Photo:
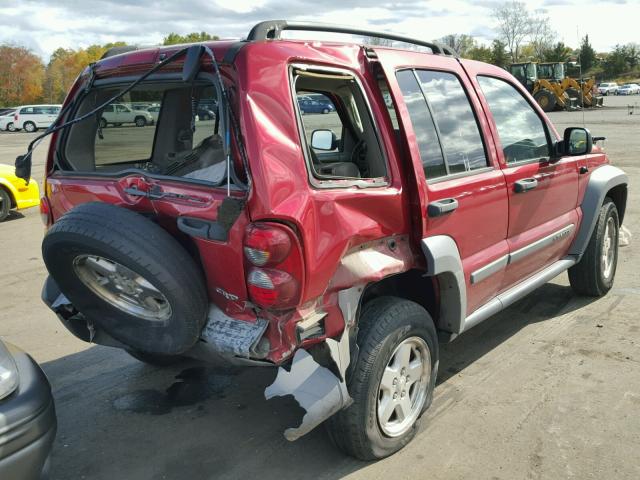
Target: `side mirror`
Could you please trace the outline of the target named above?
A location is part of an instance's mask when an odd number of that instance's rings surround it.
[[[593,143],[593,138],[590,133],[586,128],[574,127],[570,127],[565,130],[562,150],[564,155],[575,156],[584,155],[589,153],[592,151]]]
[[[200,58],[204,52],[204,47],[201,45],[193,45],[188,48],[186,53],[182,71],[182,78],[183,82],[191,83],[195,79],[200,69]]]
[[[319,129],[312,132],[311,140],[311,144],[312,148],[318,150],[331,151],[337,149],[337,139],[335,134],[333,131],[326,129]]]

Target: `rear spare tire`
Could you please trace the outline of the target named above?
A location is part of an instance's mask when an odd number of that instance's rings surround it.
[[[89,321],[132,349],[153,354],[175,355],[185,352],[195,343],[206,320],[208,303],[202,272],[183,247],[163,229],[148,218],[129,210],[105,203],[86,203],[75,208],[60,218],[47,233],[42,244],[43,257],[48,270],[64,294]]]

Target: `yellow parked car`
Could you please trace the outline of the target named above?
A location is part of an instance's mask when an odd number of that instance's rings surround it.
[[[37,182],[31,179],[28,184],[22,179],[15,176],[14,167],[10,165],[0,164],[0,222],[4,221],[8,216],[10,209],[15,209],[20,210],[40,205],[40,195]]]

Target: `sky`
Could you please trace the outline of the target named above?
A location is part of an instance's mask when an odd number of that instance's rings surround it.
[[[502,0],[398,0],[374,2],[370,0],[295,0],[291,1],[265,0],[94,0],[0,0],[0,42],[28,47],[45,60],[57,47],[76,48],[117,41],[144,46],[159,44],[169,31],[183,34],[195,31],[205,31],[223,38],[243,38],[253,25],[262,20],[281,19],[329,22],[389,31],[429,41],[451,34],[470,34],[486,45],[496,37],[496,25],[491,12]],[[559,40],[574,48],[579,44],[578,38],[588,34],[592,45],[599,52],[609,51],[617,44],[640,42],[640,0],[524,0],[529,9],[548,16]]]

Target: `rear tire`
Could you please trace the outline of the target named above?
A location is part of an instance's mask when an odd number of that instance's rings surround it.
[[[16,130],[15,126],[13,122],[11,122],[7,124],[6,131],[13,132],[17,131]]]
[[[66,297],[93,324],[132,349],[150,354],[177,355],[183,353],[196,343],[207,317],[208,299],[202,273],[185,249],[168,233],[149,219],[130,210],[103,203],[87,203],[80,205],[61,217],[47,233],[42,244],[43,257],[48,270]]]
[[[4,221],[8,217],[11,207],[11,198],[8,192],[1,187],[0,188],[0,222]]]
[[[579,263],[575,265],[568,270],[570,285],[576,293],[583,295],[597,297],[603,296],[612,288],[616,271],[618,255],[619,219],[617,208],[611,199],[607,198],[600,209],[597,222],[586,250]]]
[[[36,124],[30,121],[28,121],[23,124],[23,128],[26,132],[31,133],[36,132],[37,130]]]
[[[354,401],[352,405],[331,417],[326,424],[331,438],[337,447],[346,453],[362,460],[372,460],[387,457],[404,447],[416,434],[420,417],[431,403],[438,366],[438,347],[436,331],[432,319],[423,307],[411,301],[394,297],[379,297],[366,304],[360,317],[358,337],[359,354],[348,378],[349,392]],[[405,362],[397,358],[409,347]],[[408,373],[421,372],[410,379]],[[411,412],[407,416],[402,412]],[[402,367],[405,363],[411,366]]]

